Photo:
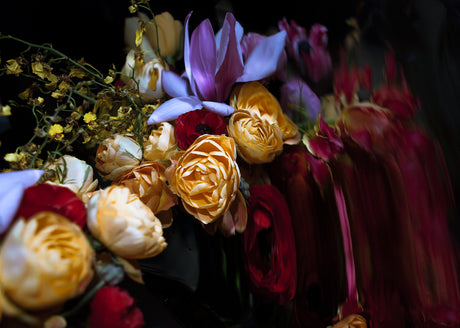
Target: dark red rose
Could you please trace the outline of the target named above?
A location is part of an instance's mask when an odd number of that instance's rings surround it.
[[[87,219],[86,214],[86,208],[83,202],[74,192],[67,188],[62,186],[44,183],[26,188],[16,216],[28,218],[39,212],[45,211],[49,211],[60,214],[81,227],[84,227]]]
[[[136,307],[134,300],[127,291],[123,290],[116,286],[107,286],[99,289],[95,295],[90,305],[91,309],[90,326],[92,328],[141,328],[144,324],[143,315],[139,308]]]
[[[178,145],[180,149],[185,150],[193,143],[198,136],[205,134],[210,134],[219,135],[227,133],[226,127],[226,123],[220,115],[204,110],[199,109],[182,114],[176,119],[175,134]]]
[[[275,186],[271,185],[255,186],[249,188],[250,193],[248,211],[248,221],[246,229],[243,234],[243,254],[247,273],[251,284],[255,292],[266,300],[274,301],[280,304],[285,304],[295,296],[297,276],[296,265],[296,253],[294,235],[291,224],[291,217],[285,199]]]

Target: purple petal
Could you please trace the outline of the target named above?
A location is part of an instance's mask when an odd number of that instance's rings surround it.
[[[198,98],[194,96],[188,97],[179,97],[173,98],[160,105],[156,110],[152,113],[147,122],[148,125],[160,123],[165,121],[169,121],[174,120],[180,115],[190,111],[202,108],[202,103]]]
[[[191,15],[193,11],[192,11],[186,16],[185,20],[184,35],[184,63],[185,73],[189,81],[189,83],[193,93],[196,94],[196,88],[191,69],[190,58],[190,43],[188,23]]]
[[[169,96],[174,97],[186,97],[191,95],[188,91],[189,84],[186,80],[175,73],[171,71],[163,71],[162,78],[162,86],[164,90]]]
[[[203,108],[220,115],[222,116],[226,116],[230,115],[234,112],[234,108],[224,103],[207,101],[203,101],[202,104]]]
[[[278,61],[284,48],[286,35],[286,31],[281,31],[274,35],[268,37],[261,41],[249,56],[245,64],[244,73],[236,82],[247,82],[260,80],[269,76],[276,72],[278,64]]]
[[[199,26],[192,32],[190,47],[190,59],[191,71],[198,90],[197,96],[204,100],[216,100],[215,78],[217,63],[217,59],[216,44],[214,34],[211,23],[208,18],[199,24]]]
[[[289,114],[293,110],[297,108],[303,108],[307,113],[311,121],[315,121],[316,118],[321,108],[321,102],[317,95],[310,89],[306,82],[301,79],[296,78],[291,80],[284,84],[281,88],[281,100],[280,100],[283,110]]]
[[[218,51],[218,60],[219,66],[215,80],[215,86],[217,94],[216,101],[225,101],[238,77],[243,74],[244,68],[240,47],[235,31],[235,26],[236,22],[234,16],[229,13],[226,16],[221,35],[220,44]]]
[[[24,190],[25,189],[35,184],[40,178],[44,172],[43,170],[26,170],[22,171],[18,171],[3,173],[0,174],[0,209],[1,207],[0,216],[0,233],[3,233],[7,229],[17,210],[20,204]]]

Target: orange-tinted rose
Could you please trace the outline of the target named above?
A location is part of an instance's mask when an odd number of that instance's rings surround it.
[[[196,218],[205,224],[213,222],[226,212],[236,197],[238,191],[240,180],[240,174],[239,169],[236,163],[236,149],[234,140],[223,135],[219,136],[205,134],[199,137],[194,142],[182,155],[178,160],[173,172],[172,171],[168,180],[171,185],[171,189],[182,199],[185,209]]]
[[[300,134],[296,125],[289,117],[283,113],[281,106],[277,99],[259,82],[248,82],[236,88],[230,98],[230,105],[235,107],[238,110],[246,110],[257,113],[263,119],[278,126],[281,130],[284,143],[293,144],[300,142]]]
[[[283,144],[282,133],[278,126],[273,124],[268,121],[263,119],[255,113],[245,110],[239,110],[234,112],[230,118],[228,126],[228,133],[235,141],[238,146],[238,154],[247,162],[251,164],[258,164],[271,162],[283,149]]]
[[[118,180],[114,181],[114,183],[128,187],[132,193],[137,194],[142,202],[148,206],[152,211],[162,222],[163,227],[169,226],[172,220],[172,214],[170,208],[178,203],[177,197],[170,189],[166,183],[166,179],[164,174],[165,168],[163,165],[157,162],[144,162],[144,163],[136,167],[129,171]]]

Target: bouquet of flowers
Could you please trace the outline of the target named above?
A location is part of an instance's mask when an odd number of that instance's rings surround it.
[[[1,75],[30,79],[33,83],[0,111],[5,116],[26,108],[35,125],[29,141],[4,157],[9,166],[0,175],[0,306],[3,324],[54,327],[141,327],[147,324],[136,300],[122,284],[127,279],[142,287],[153,266],[168,278],[167,269],[154,261],[166,253],[176,263],[188,260],[168,251],[175,243],[172,232],[178,225],[222,250],[219,266],[175,277],[196,292],[197,281],[210,269],[221,272],[230,286],[211,285],[211,290],[231,289],[240,313],[222,311],[216,314],[223,326],[350,327],[458,326],[460,322],[460,291],[457,256],[448,235],[448,219],[454,204],[440,146],[414,121],[418,103],[398,69],[390,48],[386,58],[385,81],[374,87],[370,67],[349,67],[344,56],[334,68],[327,46],[327,27],[317,24],[307,29],[284,19],[270,36],[245,31],[230,11],[216,33],[208,19],[191,30],[189,13],[183,24],[166,12],[155,15],[146,0],[132,0],[125,26],[126,62],[123,68],[112,67],[106,75],[83,60],[75,60],[46,44],[40,46],[8,35],[0,37],[23,44],[26,48],[17,58],[2,59]],[[330,94],[318,95],[309,85],[331,80]],[[268,318],[261,311],[274,310]]]

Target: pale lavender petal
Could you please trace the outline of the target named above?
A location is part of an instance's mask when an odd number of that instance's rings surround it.
[[[203,101],[202,104],[203,108],[220,115],[222,116],[226,116],[230,115],[234,112],[234,108],[224,103],[207,101]]]
[[[188,23],[191,15],[193,11],[192,11],[186,16],[185,20],[184,35],[184,63],[185,73],[189,81],[190,86],[193,93],[196,95],[196,89],[194,80],[192,74],[190,60],[190,43]]]
[[[22,171],[17,171],[4,173],[0,173],[0,233],[3,233],[9,226],[20,204],[24,190],[38,182],[44,172],[43,170],[26,170]]]
[[[190,60],[191,70],[197,89],[198,94],[195,94],[203,100],[216,100],[215,78],[217,63],[217,55],[215,38],[213,29],[210,20],[206,19],[198,25],[198,27],[192,32],[190,47]]]
[[[189,89],[189,85],[187,80],[181,77],[175,73],[171,71],[163,71],[162,78],[162,86],[164,90],[169,96],[174,97],[185,97],[190,96]]]
[[[240,43],[244,35],[244,30],[240,23],[237,21],[236,20],[235,27],[235,33],[238,43]],[[216,37],[215,35],[217,49],[221,48],[220,47],[220,42],[223,28],[222,28],[216,33]]]
[[[167,121],[175,120],[178,116],[184,113],[194,110],[202,108],[202,104],[200,100],[194,96],[188,97],[179,97],[173,98],[160,105],[156,110],[152,113],[147,122],[148,125],[160,123]]]
[[[246,82],[260,80],[269,76],[275,73],[277,69],[279,59],[285,46],[286,31],[282,31],[266,38],[258,44],[258,45],[249,56],[245,64],[244,73],[237,81],[240,82]]]
[[[235,31],[235,26],[236,22],[234,16],[229,13],[226,16],[222,30],[220,46],[218,50],[218,61],[219,65],[215,80],[216,98],[217,101],[225,101],[228,97],[232,88],[238,77],[242,75],[244,70],[244,66],[242,58],[240,46]]]

